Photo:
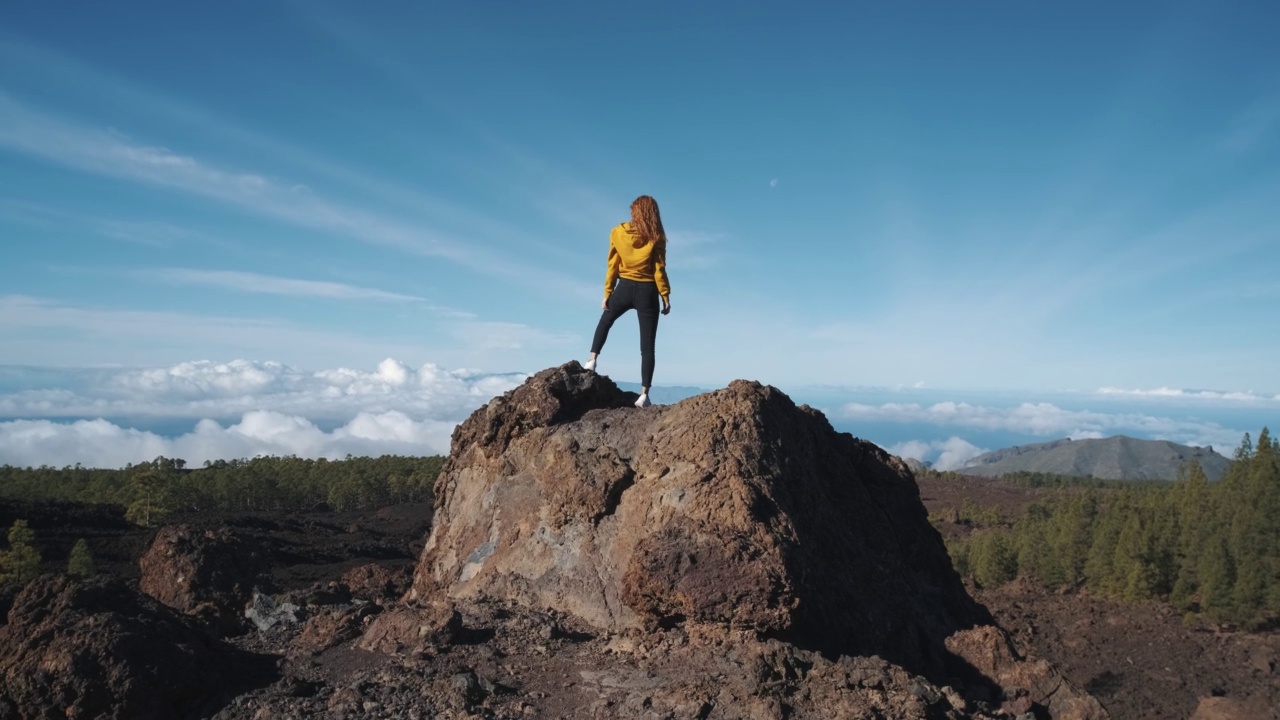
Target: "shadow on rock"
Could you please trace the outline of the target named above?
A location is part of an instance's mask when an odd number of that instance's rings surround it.
[[[119,582],[103,577],[81,581],[47,575],[30,583],[16,598],[7,625],[0,627],[0,646],[6,649],[0,660],[0,718],[127,718],[140,720],[209,717],[236,694],[272,683],[278,678],[275,658],[236,650],[176,613]]]

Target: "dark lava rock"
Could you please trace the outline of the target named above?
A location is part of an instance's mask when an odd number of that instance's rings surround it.
[[[746,381],[669,406],[637,410],[611,381],[572,363],[541,372],[472,415],[454,433],[452,454],[438,480],[435,525],[417,570],[413,596],[489,597],[567,611],[606,631],[700,623],[753,630],[833,654],[878,655],[918,672],[944,670],[944,639],[956,631],[991,621],[984,609],[967,596],[937,532],[929,524],[912,475],[902,463],[873,444],[835,431],[819,411],[797,406],[778,389]]]
[[[140,720],[181,718],[210,712],[229,696],[249,685],[272,682],[274,662],[233,649],[162,605],[118,582],[101,576],[83,581],[48,575],[30,583],[18,596],[0,632],[0,719],[126,718]]]
[[[164,526],[157,533],[152,545],[140,559],[141,577],[138,585],[144,593],[181,612],[199,618],[221,635],[235,634],[246,629],[244,610],[256,587],[266,583],[261,550],[245,542],[228,528],[199,530],[188,525]]]

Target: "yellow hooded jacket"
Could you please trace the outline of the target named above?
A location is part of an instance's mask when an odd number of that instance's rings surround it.
[[[631,231],[630,223],[622,223],[611,230],[605,287],[605,298],[611,295],[615,283],[619,277],[639,282],[655,282],[663,300],[669,299],[670,287],[666,269],[666,242],[665,238],[655,243],[649,242],[638,248],[633,245],[638,236]]]

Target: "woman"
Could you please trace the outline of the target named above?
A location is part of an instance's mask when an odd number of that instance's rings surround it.
[[[636,309],[640,331],[642,393],[634,405],[643,408],[651,405],[648,395],[651,386],[654,367],[654,347],[659,317],[659,299],[663,316],[670,312],[670,289],[666,268],[666,238],[656,201],[648,195],[638,197],[631,205],[631,221],[614,227],[611,232],[602,313],[596,329],[589,359],[584,366],[587,370],[595,371],[598,356],[604,345],[613,323],[628,310]]]

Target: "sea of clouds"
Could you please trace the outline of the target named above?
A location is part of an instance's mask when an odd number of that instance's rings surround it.
[[[94,467],[117,467],[162,456],[182,458],[197,466],[208,460],[280,455],[335,459],[351,455],[448,453],[451,430],[473,410],[525,380],[523,373],[491,374],[468,370],[448,370],[429,363],[415,369],[389,358],[370,372],[345,368],[307,371],[273,362],[189,362],[166,368],[58,371],[7,368],[4,384],[10,391],[0,395],[0,418],[13,418],[0,423],[0,464],[27,466],[81,464]]]
[[[198,466],[209,460],[278,455],[337,459],[349,455],[446,454],[454,427],[488,400],[521,384],[529,375],[445,368],[429,363],[414,368],[389,358],[370,370],[345,368],[306,370],[278,363],[243,360],[228,362],[194,361],[161,368],[41,368],[0,366],[0,465],[118,467],[166,455]],[[1105,389],[1030,398],[1020,393],[968,393],[920,388],[781,388],[795,399],[823,410],[835,428],[875,442],[895,454],[928,462],[938,469],[957,469],[984,451],[1066,437],[1097,438],[1120,434],[1214,448],[1229,456],[1246,432],[1253,433],[1280,418],[1280,396],[1206,391]],[[701,390],[690,386],[653,389],[658,402],[671,403]]]
[[[839,405],[832,414],[836,427],[858,433],[858,428],[895,455],[926,461],[941,470],[956,470],[981,453],[1012,446],[1066,438],[1077,440],[1123,435],[1145,439],[1160,439],[1191,446],[1208,447],[1229,457],[1247,432],[1256,435],[1260,428],[1280,417],[1280,397],[1243,393],[1217,393],[1202,391],[1122,391],[1106,388],[1095,392],[1063,394],[1050,401],[1011,401],[1005,396],[966,401],[952,400],[878,403],[852,402]]]

